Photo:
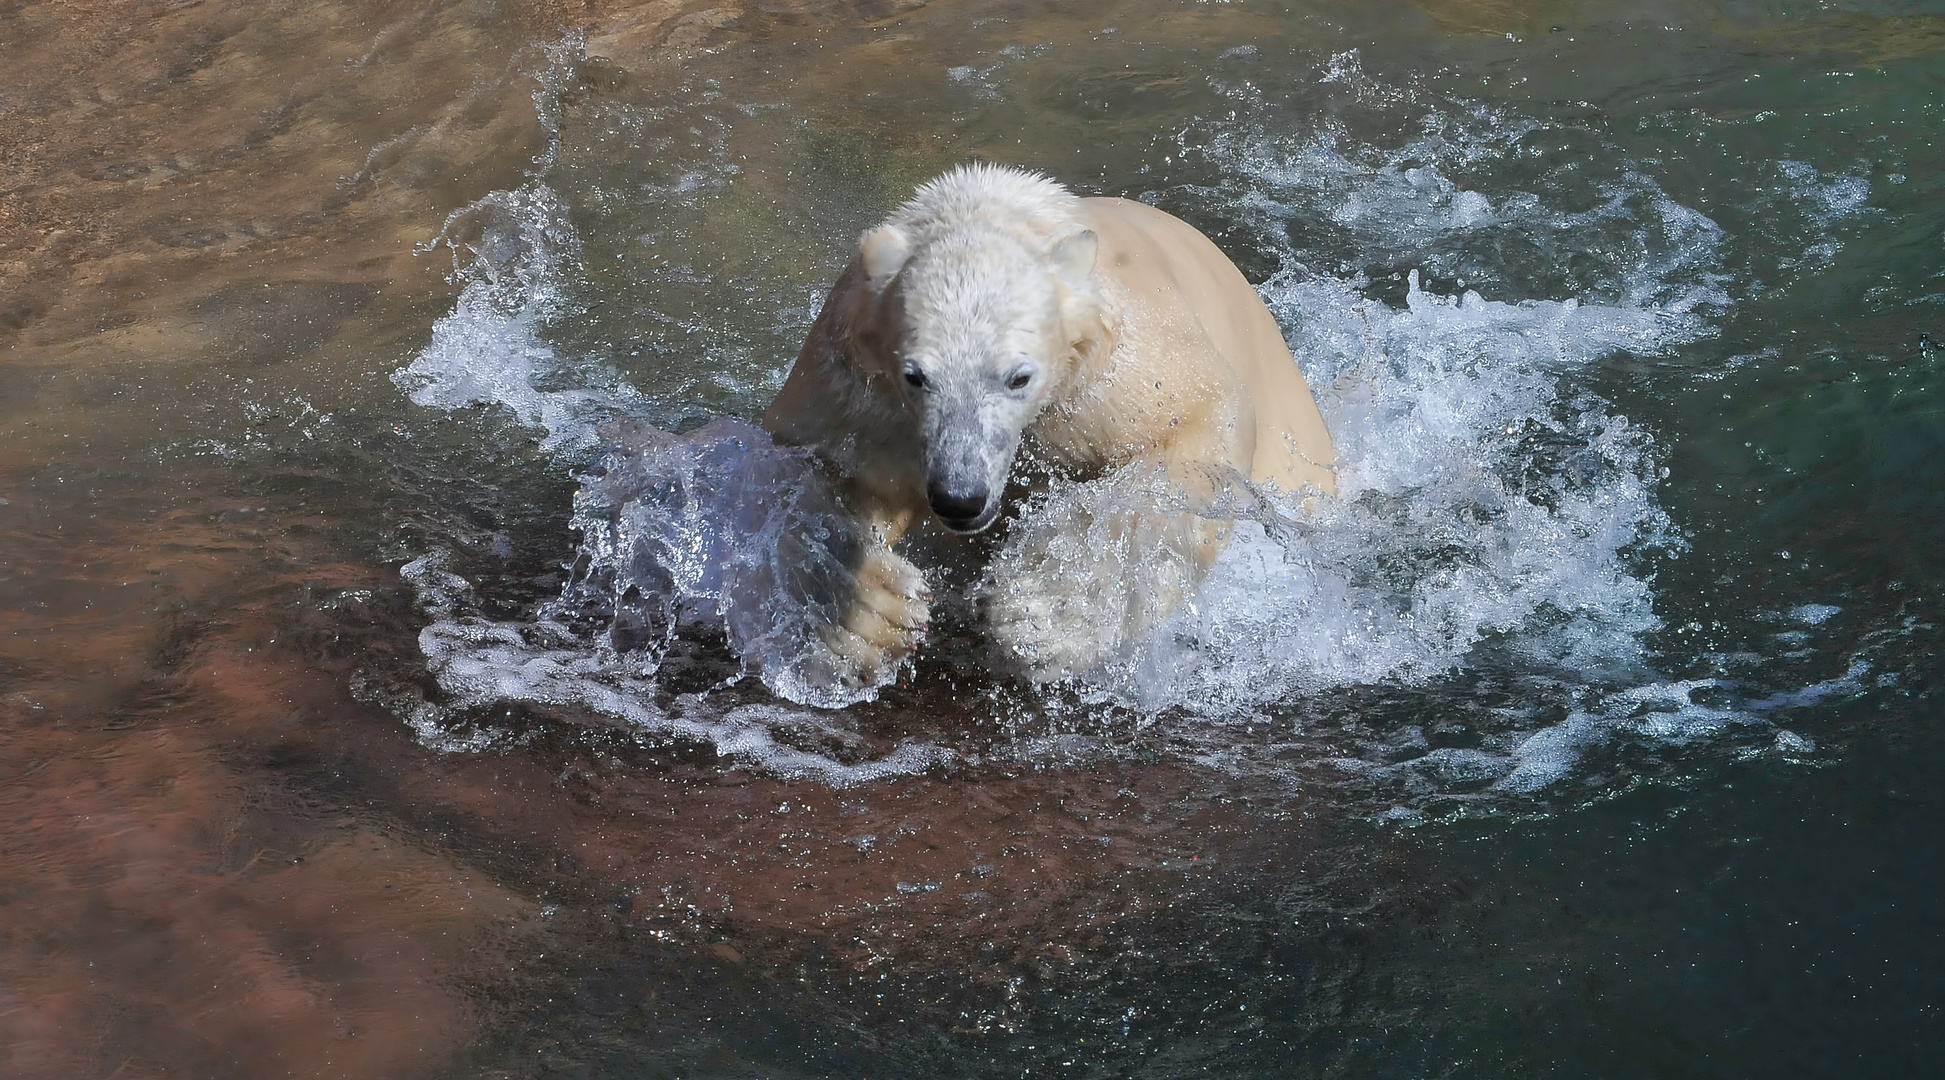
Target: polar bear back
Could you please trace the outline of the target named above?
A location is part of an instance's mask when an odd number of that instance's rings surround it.
[[[1168,366],[1210,369],[1237,379],[1253,405],[1255,429],[1251,478],[1292,493],[1306,488],[1335,493],[1334,450],[1324,421],[1279,328],[1253,287],[1213,242],[1189,224],[1146,204],[1117,198],[1082,199],[1080,217],[1097,234],[1099,246],[1095,275],[1119,285],[1131,306],[1123,315],[1152,325],[1195,326],[1201,333],[1164,335],[1177,348],[1200,337],[1211,355],[1170,357]]]

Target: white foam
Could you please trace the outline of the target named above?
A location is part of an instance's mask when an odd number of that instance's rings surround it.
[[[1680,745],[1714,736],[1734,725],[1759,725],[1765,722],[1745,712],[1708,706],[1690,700],[1694,691],[1717,686],[1715,680],[1691,680],[1641,685],[1605,696],[1593,710],[1573,712],[1567,719],[1532,733],[1512,749],[1513,768],[1493,786],[1498,790],[1527,795],[1546,789],[1568,777],[1585,753],[1629,733],[1658,743]]]
[[[556,623],[495,622],[470,613],[472,586],[446,569],[444,553],[434,553],[407,564],[400,573],[415,586],[434,619],[420,634],[419,645],[447,700],[441,707],[427,706],[411,719],[425,743],[449,751],[475,751],[492,745],[490,734],[455,740],[444,720],[455,712],[517,702],[580,708],[642,729],[712,746],[727,762],[784,777],[812,779],[829,786],[842,787],[922,772],[954,757],[949,750],[907,741],[880,758],[852,764],[779,743],[772,732],[785,727],[828,726],[815,712],[774,705],[746,705],[723,711],[694,696],[677,700],[684,708],[672,713],[654,704],[658,689],[651,673],[616,661],[614,654],[577,638]]]
[[[1643,310],[1548,302],[1509,303],[1429,296],[1413,280],[1406,310],[1390,309],[1335,279],[1282,280],[1265,285],[1265,295],[1324,391],[1320,398],[1342,459],[1339,499],[1322,501],[1300,538],[1272,538],[1255,524],[1244,527],[1191,608],[1184,611],[1140,653],[1112,665],[1106,677],[1144,708],[1178,707],[1217,713],[1251,709],[1294,691],[1385,680],[1417,680],[1451,669],[1483,638],[1537,624],[1525,647],[1553,661],[1614,670],[1640,662],[1639,634],[1656,626],[1648,584],[1620,553],[1632,544],[1678,544],[1653,495],[1653,440],[1592,398],[1560,389],[1563,375],[1620,347],[1649,353],[1694,336],[1698,323]]]
[[[417,405],[450,410],[478,404],[505,406],[519,424],[543,429],[542,447],[551,452],[583,451],[599,442],[594,425],[634,395],[624,386],[546,390],[540,385],[560,367],[560,357],[539,336],[547,322],[563,315],[564,278],[580,260],[580,241],[569,220],[567,205],[550,187],[537,182],[512,190],[494,192],[450,215],[433,246],[444,245],[469,253],[472,259],[457,268],[465,283],[452,313],[436,321],[431,342],[413,362],[392,377]]]
[[[1821,234],[1803,252],[1779,259],[1779,269],[1819,270],[1829,265],[1843,246],[1837,230],[1844,222],[1868,211],[1870,163],[1861,161],[1846,172],[1824,173],[1811,163],[1784,159],[1773,164],[1780,181],[1774,188],[1781,202],[1793,205]]]
[[[1791,610],[1790,617],[1798,621],[1811,625],[1820,625],[1841,612],[1842,608],[1838,606],[1812,603],[1801,605]]]
[[[1843,675],[1796,689],[1783,691],[1749,703],[1749,708],[1764,711],[1780,708],[1803,708],[1818,705],[1834,697],[1850,697],[1865,690],[1863,678],[1873,667],[1867,659],[1853,658]]]

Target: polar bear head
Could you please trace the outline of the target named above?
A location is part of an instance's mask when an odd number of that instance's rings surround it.
[[[955,170],[922,187],[889,221],[861,238],[860,260],[871,296],[878,357],[914,420],[924,453],[926,498],[941,522],[956,532],[975,533],[993,524],[1022,435],[1046,407],[1069,389],[1076,363],[1100,324],[1100,300],[1092,279],[1097,247],[1095,235],[1074,218],[1079,201],[1057,183],[1030,173],[996,166],[969,166]]]

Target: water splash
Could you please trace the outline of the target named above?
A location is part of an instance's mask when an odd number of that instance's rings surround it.
[[[680,626],[703,625],[723,632],[746,670],[756,672],[773,692],[790,701],[833,709],[871,698],[896,669],[875,684],[848,686],[838,678],[823,634],[840,620],[843,600],[852,590],[860,542],[854,521],[842,511],[817,462],[805,451],[774,446],[766,432],[740,421],[721,418],[681,439],[640,424],[617,430],[614,448],[577,494],[573,526],[583,537],[562,599],[541,609],[540,619],[597,624],[594,639],[603,662],[653,670]]]
[[[547,185],[535,182],[517,189],[494,192],[451,214],[428,249],[444,246],[455,251],[455,272],[464,283],[453,312],[435,322],[431,344],[392,379],[417,405],[450,410],[477,404],[508,408],[518,424],[543,429],[542,448],[558,455],[585,451],[599,443],[596,425],[638,397],[627,386],[544,388],[565,365],[541,334],[548,323],[571,313],[563,299],[568,277],[579,263],[581,247],[565,201]]]
[[[1414,281],[1402,312],[1364,298],[1348,283],[1326,279],[1272,281],[1264,290],[1296,349],[1326,388],[1319,398],[1342,459],[1339,499],[1321,502],[1302,539],[1277,541],[1247,525],[1193,605],[1108,677],[1145,708],[1177,707],[1221,714],[1259,708],[1293,692],[1384,680],[1420,680],[1458,666],[1483,638],[1508,634],[1533,663],[1625,678],[1645,670],[1640,635],[1658,625],[1638,555],[1646,546],[1678,551],[1682,543],[1654,499],[1654,439],[1584,391],[1563,389],[1564,374],[1620,348],[1649,353],[1695,336],[1701,324],[1644,310],[1546,302],[1509,303],[1425,295]]]
[[[434,620],[420,633],[419,645],[445,698],[440,703],[421,702],[406,709],[406,718],[426,744],[442,750],[468,752],[489,749],[504,740],[490,728],[460,735],[452,721],[455,716],[516,702],[578,710],[645,731],[711,747],[728,765],[754,768],[782,777],[812,779],[835,788],[923,772],[953,759],[943,748],[907,742],[876,758],[851,763],[780,742],[772,732],[791,727],[834,728],[816,712],[762,703],[723,707],[691,694],[677,698],[667,708],[659,704],[653,664],[630,663],[640,658],[585,640],[551,618],[509,623],[481,617],[471,584],[447,568],[445,554],[436,552],[407,564],[401,572]],[[829,733],[842,743],[851,734],[839,727]]]
[[[1254,228],[1282,265],[1260,288],[1319,398],[1343,459],[1338,498],[1253,509],[1196,597],[1144,640],[1126,644],[1097,668],[1039,695],[977,686],[1006,716],[973,757],[1082,761],[1114,740],[1075,732],[1114,714],[1209,766],[1299,774],[1318,765],[1405,791],[1407,818],[1438,798],[1523,798],[1557,787],[1590,753],[1629,739],[1671,746],[1770,723],[1764,714],[1797,699],[1739,704],[1733,685],[1665,680],[1653,671],[1644,636],[1657,627],[1650,563],[1680,555],[1684,542],[1656,500],[1660,452],[1653,437],[1589,388],[1588,373],[1618,354],[1660,356],[1716,333],[1717,316],[1735,302],[1716,222],[1676,202],[1622,153],[1605,154],[1600,175],[1563,196],[1493,185],[1490,165],[1551,128],[1467,106],[1435,110],[1402,146],[1359,141],[1333,121],[1302,137],[1269,133],[1260,119],[1219,125],[1199,149],[1226,179],[1176,192]],[[873,696],[877,687],[832,690],[817,637],[845,586],[856,541],[809,461],[742,423],[722,419],[684,438],[599,422],[644,411],[634,391],[589,379],[543,341],[579,252],[560,199],[538,183],[462,210],[483,224],[465,293],[424,354],[398,377],[422,405],[501,404],[571,464],[609,448],[577,499],[574,526],[583,536],[564,594],[519,623],[485,620],[434,562],[413,565],[434,619],[421,643],[453,710],[510,700],[572,705],[628,724],[696,739],[767,770],[843,784],[971,758],[922,741],[869,750],[845,714],[749,700],[744,689],[670,695],[671,645],[698,626],[722,632],[743,666],[784,701],[830,709]],[[1488,712],[1466,745],[1433,745],[1413,723],[1343,738],[1304,718],[1344,689],[1429,687],[1476,668],[1510,672],[1526,702]],[[1014,515],[1014,529],[1029,530],[1052,509],[1109,515],[1143,494],[1114,482],[1054,485]],[[1334,64],[1336,81],[1371,108],[1399,108],[1407,95],[1371,83],[1350,57]],[[1780,166],[1833,219],[1855,209],[1842,178],[1805,177]],[[810,729],[831,754],[775,737]],[[1835,695],[1864,685],[1855,674],[1811,690]],[[1251,733],[1265,722],[1289,732],[1271,745]],[[947,677],[922,656],[917,681]],[[759,386],[767,370],[726,375]]]

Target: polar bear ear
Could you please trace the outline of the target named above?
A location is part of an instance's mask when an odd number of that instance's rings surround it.
[[[1053,247],[1050,254],[1054,269],[1064,280],[1076,286],[1084,284],[1095,268],[1098,249],[1097,235],[1091,230],[1083,229],[1058,241]]]
[[[860,253],[870,289],[874,294],[881,293],[890,282],[902,269],[910,255],[910,243],[905,234],[894,226],[886,225],[864,234],[860,242]]]

